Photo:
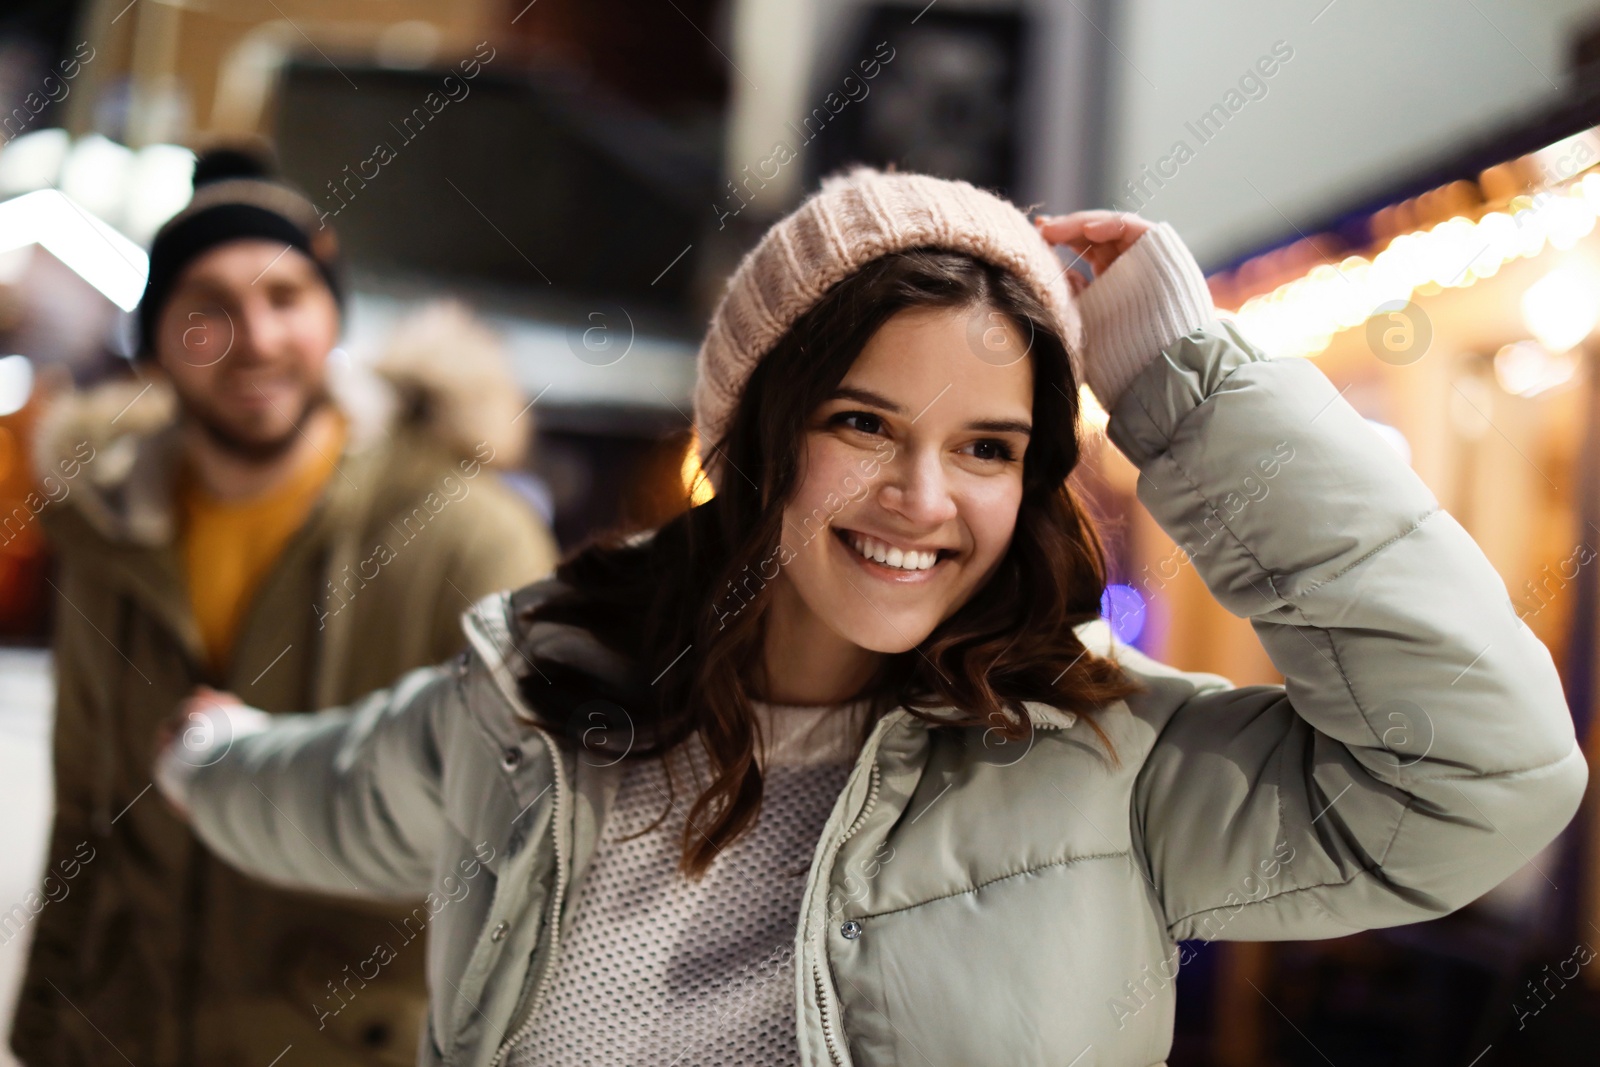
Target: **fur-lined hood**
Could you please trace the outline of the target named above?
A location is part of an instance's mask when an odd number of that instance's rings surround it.
[[[512,468],[524,460],[533,425],[531,415],[521,417],[524,404],[501,339],[457,301],[438,301],[406,317],[396,327],[380,354],[368,364],[340,354],[329,358],[329,389],[349,424],[347,454],[362,453],[403,426],[433,441],[452,456],[482,460],[491,467]],[[177,397],[163,377],[141,372],[135,380],[115,380],[56,397],[39,421],[32,449],[36,477],[46,488],[58,483],[66,491],[52,490],[51,499],[73,504],[107,540],[159,544],[173,537],[172,488],[180,446]]]

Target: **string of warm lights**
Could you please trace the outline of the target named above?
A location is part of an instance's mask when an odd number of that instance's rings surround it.
[[[1512,260],[1536,256],[1548,248],[1569,249],[1591,232],[1600,216],[1600,173],[1590,173],[1529,195],[1514,197],[1503,210],[1491,210],[1475,219],[1458,215],[1427,228],[1397,235],[1375,256],[1352,255],[1335,264],[1321,263],[1301,277],[1247,300],[1232,316],[1243,333],[1274,357],[1311,357],[1324,351],[1338,332],[1363,324],[1373,315],[1407,301],[1419,292],[1429,295],[1447,288],[1464,288],[1493,275]]]

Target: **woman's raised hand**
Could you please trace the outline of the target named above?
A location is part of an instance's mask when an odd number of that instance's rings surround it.
[[[1133,213],[1097,209],[1079,211],[1057,216],[1039,215],[1033,220],[1041,236],[1050,244],[1064,244],[1074,249],[1092,268],[1096,277],[1102,275],[1109,266],[1155,224]],[[1091,282],[1077,270],[1067,270],[1067,278],[1071,291],[1075,296]]]

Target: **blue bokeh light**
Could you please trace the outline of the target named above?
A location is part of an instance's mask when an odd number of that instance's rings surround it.
[[[1107,619],[1116,638],[1124,643],[1133,644],[1143,631],[1146,619],[1146,604],[1144,598],[1134,587],[1124,584],[1111,584],[1106,587],[1101,597],[1101,616]]]

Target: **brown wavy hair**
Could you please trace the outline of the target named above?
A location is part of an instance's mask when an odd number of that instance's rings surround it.
[[[1007,742],[1027,740],[1032,728],[1021,702],[1031,700],[1078,712],[1099,737],[1112,764],[1118,757],[1095,716],[1107,705],[1141,688],[1108,659],[1086,652],[1073,627],[1098,617],[1107,574],[1103,547],[1089,513],[1066,481],[1080,460],[1079,397],[1065,343],[1039,299],[1010,272],[964,253],[922,247],[879,257],[833,287],[795,323],[755,368],[723,439],[715,443],[726,473],[713,499],[685,509],[643,539],[619,529],[594,540],[559,565],[555,576],[573,589],[538,605],[530,617],[581,626],[634,666],[626,677],[598,677],[551,658],[535,658],[519,684],[525,700],[549,726],[594,751],[616,751],[619,759],[655,757],[697,733],[709,755],[711,782],[695,799],[684,829],[679,869],[697,879],[720,851],[755,824],[763,796],[757,729],[748,701],[760,691],[768,597],[762,595],[782,532],[784,506],[800,486],[806,419],[843,378],[871,336],[896,312],[910,308],[994,310],[1008,317],[1029,340],[1033,375],[1033,430],[1023,458],[1023,493],[1011,545],[990,580],[913,650],[884,656],[862,696],[871,700],[867,725],[896,706],[948,728],[977,727]],[[929,713],[946,703],[961,711],[958,719]]]

